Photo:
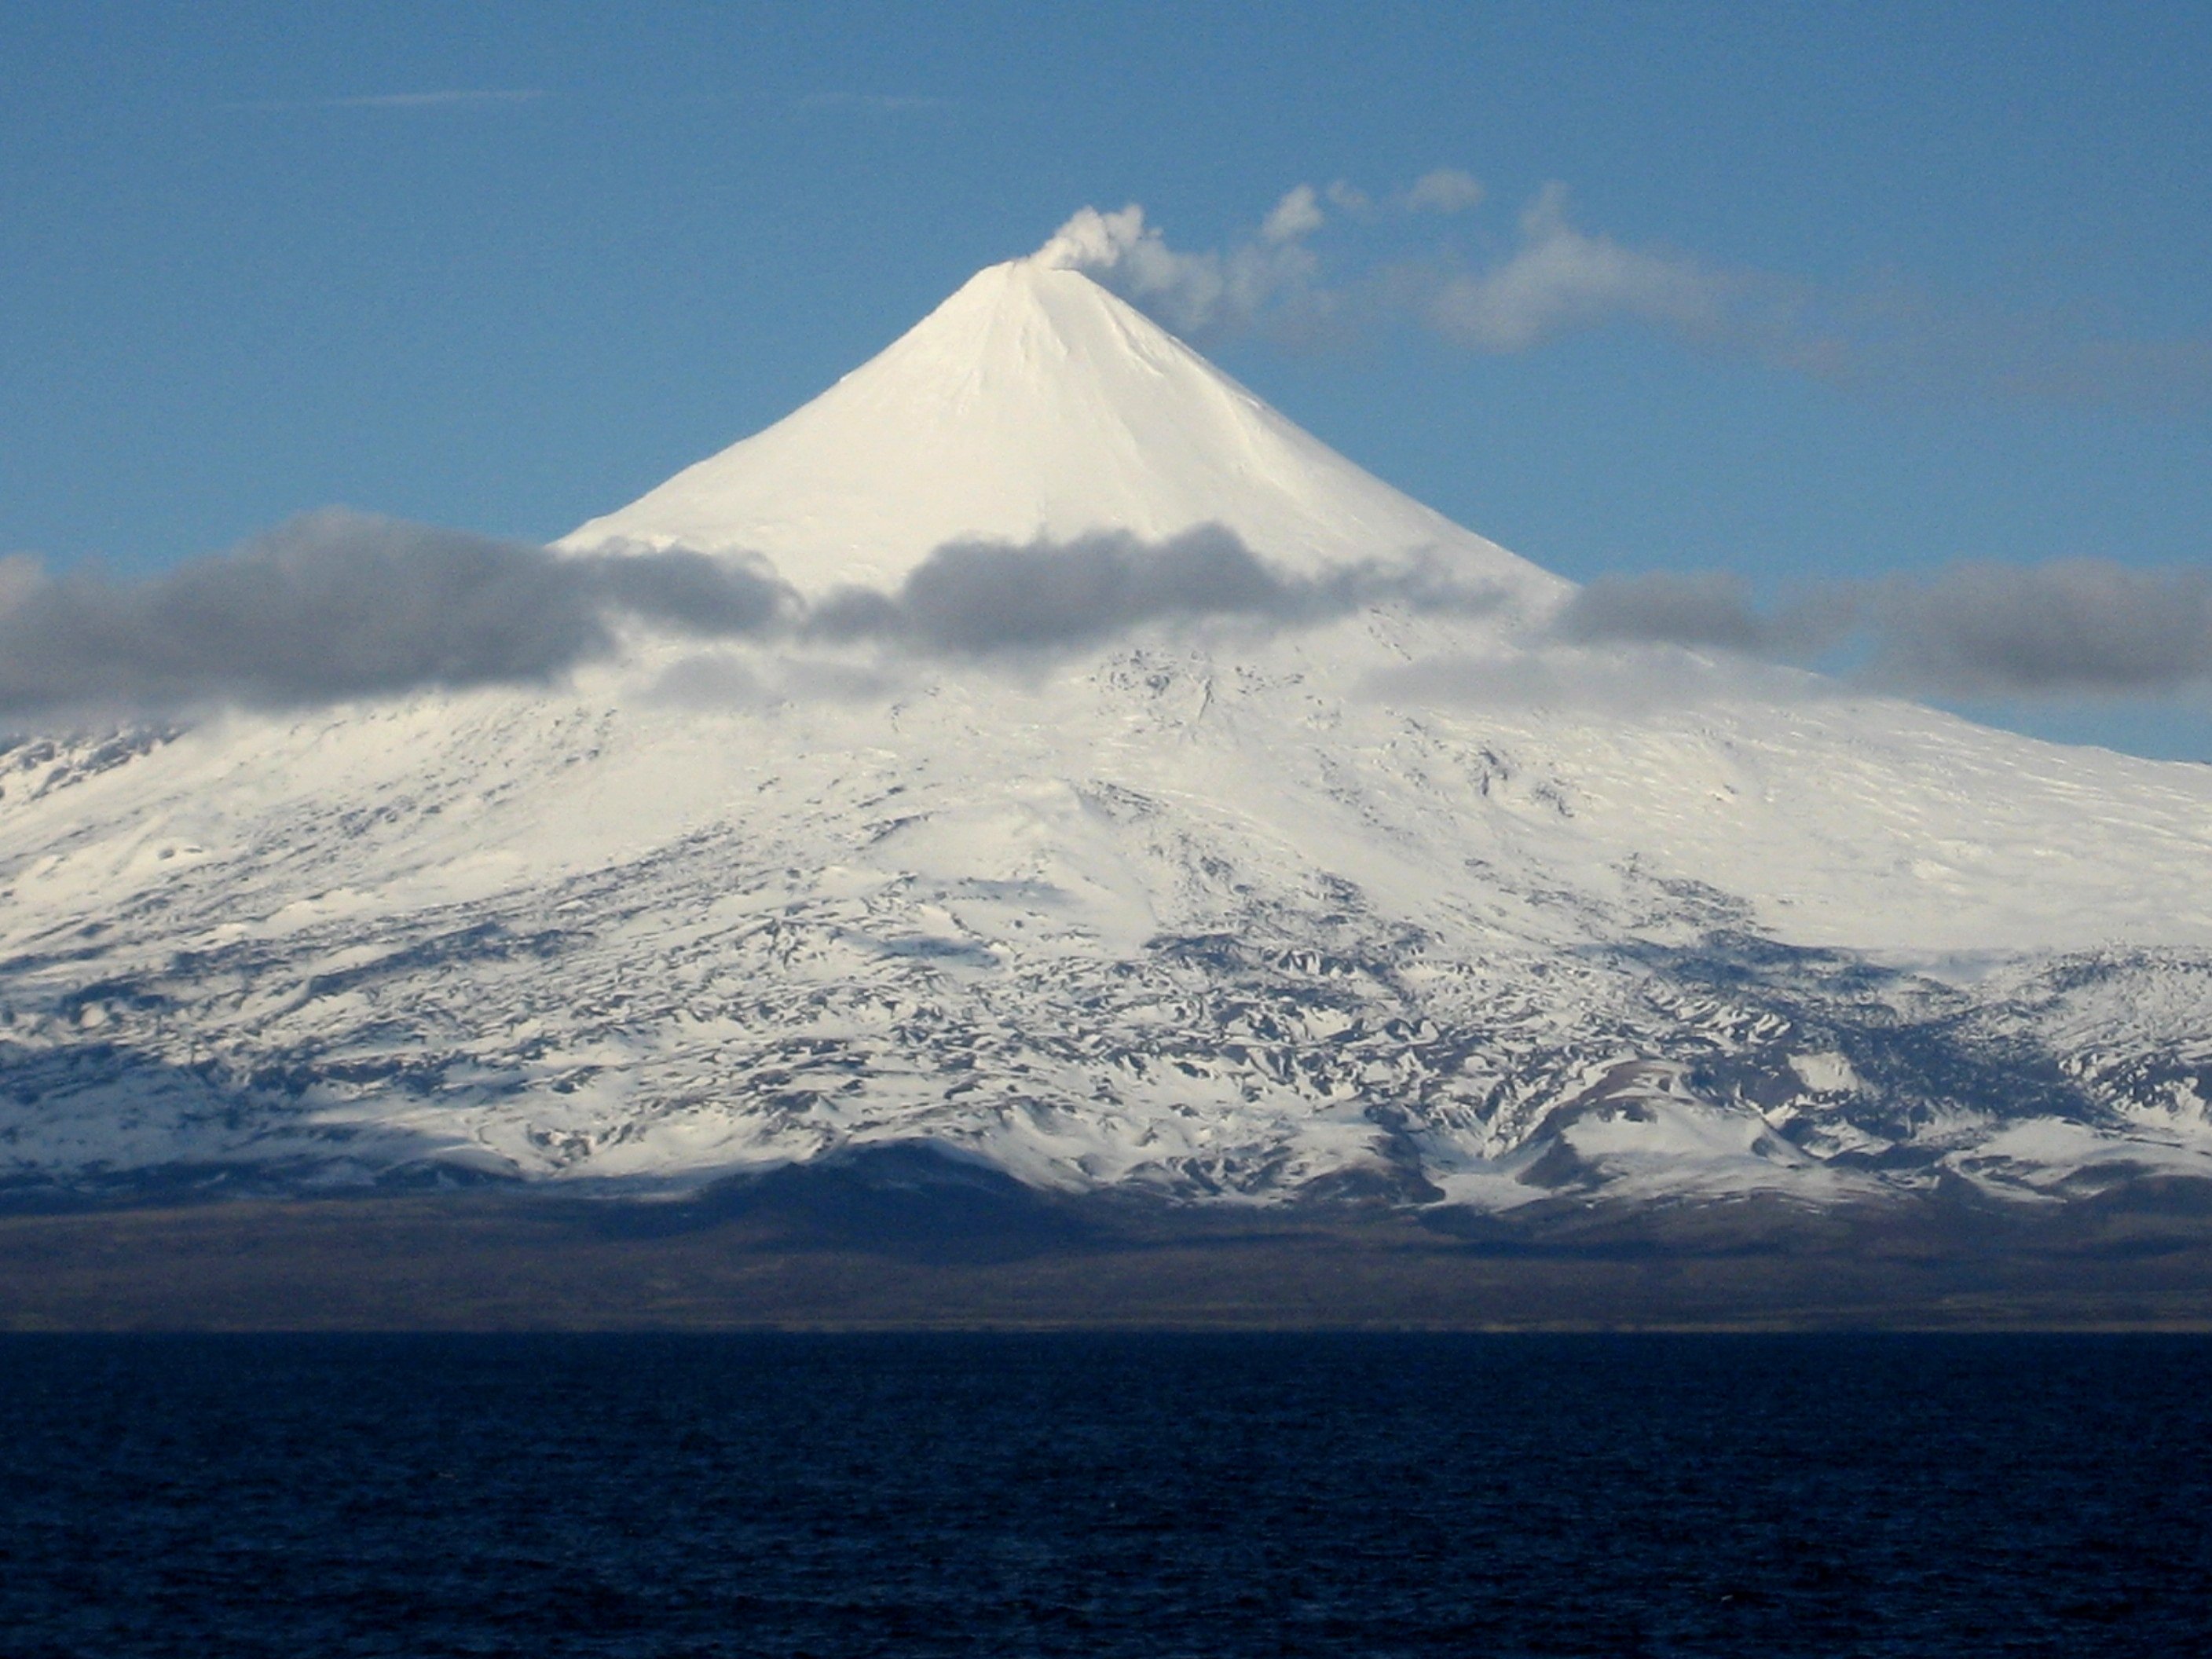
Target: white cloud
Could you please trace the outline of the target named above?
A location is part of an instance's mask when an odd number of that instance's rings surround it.
[[[1547,184],[1522,210],[1514,239],[1486,263],[1473,264],[1442,247],[1328,281],[1308,238],[1322,228],[1472,207],[1482,187],[1467,173],[1442,168],[1377,201],[1346,181],[1291,189],[1246,238],[1218,251],[1173,249],[1135,204],[1108,215],[1087,207],[1069,220],[1036,258],[1089,272],[1182,331],[1212,334],[1261,327],[1279,339],[1345,341],[1364,325],[1406,319],[1470,351],[1521,353],[1570,333],[1627,322],[1671,334],[1699,349],[1751,357],[1769,367],[1836,385],[1917,396],[2019,398],[2123,406],[2171,415],[2212,402],[2212,339],[2099,339],[2060,317],[2008,315],[1971,304],[1940,304],[1898,284],[1854,293],[1584,231],[1568,220],[1565,187]],[[1330,245],[1334,260],[1358,251],[1342,238]]]
[[[1483,185],[1469,173],[1458,169],[1439,168],[1425,174],[1405,192],[1404,205],[1408,210],[1452,214],[1469,210],[1480,204],[1486,197]]]
[[[1457,344],[1492,352],[1521,351],[1566,331],[1626,316],[1711,337],[1726,332],[1736,280],[1685,258],[1633,249],[1578,231],[1566,222],[1562,187],[1551,185],[1522,215],[1519,246],[1502,263],[1480,271],[1425,270],[1394,287],[1397,304],[1410,299],[1419,319]],[[1264,218],[1255,237],[1220,252],[1172,249],[1136,204],[1108,214],[1087,206],[1069,219],[1033,258],[1046,264],[1085,270],[1160,315],[1171,325],[1193,331],[1243,328],[1294,309],[1305,316],[1381,305],[1381,293],[1323,289],[1317,282],[1318,263],[1304,240],[1326,223],[1319,191],[1303,183],[1285,193]],[[1481,199],[1481,186],[1464,172],[1434,171],[1392,199],[1403,211],[1458,211]],[[1327,192],[1333,203],[1369,204],[1364,194],[1341,181]]]
[[[1117,212],[1105,213],[1086,205],[1073,216],[1030,257],[1037,264],[1054,269],[1109,269],[1118,264],[1127,252],[1149,234],[1157,240],[1157,231],[1148,231],[1142,206],[1133,203]]]
[[[1173,326],[1191,332],[1249,327],[1273,306],[1310,290],[1316,263],[1295,231],[1239,245],[1225,252],[1187,252],[1170,248],[1158,229],[1146,224],[1142,206],[1133,204],[1109,214],[1086,206],[1075,214],[1031,257],[1046,266],[1080,270],[1103,280],[1164,318]],[[1312,191],[1300,186],[1279,203],[1268,222],[1296,223],[1301,207],[1313,209]]]
[[[1285,194],[1261,224],[1261,239],[1277,244],[1296,240],[1321,228],[1325,219],[1317,202],[1316,192],[1311,185],[1301,184]]]
[[[1428,319],[1446,337],[1476,349],[1498,352],[1521,351],[1573,329],[1594,326],[1621,315],[1707,336],[1723,333],[1735,284],[1729,277],[1683,258],[1634,249],[1578,231],[1565,221],[1564,187],[1547,185],[1522,216],[1520,246],[1504,262],[1486,270],[1454,275],[1437,286],[1426,304]]]

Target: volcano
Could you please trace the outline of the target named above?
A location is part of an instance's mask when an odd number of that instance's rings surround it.
[[[890,349],[801,410],[563,538],[568,553],[681,548],[761,559],[809,604],[898,595],[957,548],[998,549],[1012,582],[1057,580],[1085,546],[1164,571],[1196,536],[1233,549],[1301,606],[1158,606],[1066,649],[966,652],[830,633],[725,644],[645,631],[563,685],[451,692],[20,744],[0,757],[0,1172],[18,1193],[330,1192],[398,1184],[517,1183],[580,1194],[658,1196],[916,1149],[1031,1190],[1215,1207],[1338,1204],[1459,1217],[1775,1199],[1813,1210],[1959,1188],[2023,1206],[2212,1182],[2212,769],[2046,744],[1802,675],[1697,655],[1562,645],[1545,627],[1571,586],[1421,506],[1336,454],[1084,274],[1019,260],[985,270]]]
[[[1303,576],[1365,562],[1434,555],[1537,594],[1559,594],[1565,585],[1396,491],[1320,443],[1137,311],[1079,272],[1022,259],[986,268],[883,354],[781,422],[683,471],[629,506],[580,526],[560,544],[578,550],[612,543],[762,554],[801,590],[896,584],[936,549],[956,541],[1065,542],[1105,531],[1160,541],[1202,524],[1224,526],[1278,567]]]

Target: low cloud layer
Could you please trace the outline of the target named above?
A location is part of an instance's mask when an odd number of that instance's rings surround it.
[[[1454,586],[1423,570],[1355,568],[1311,581],[1276,572],[1224,528],[1206,526],[1158,543],[1115,534],[1024,546],[966,541],[938,549],[892,592],[845,589],[810,607],[762,562],[645,549],[577,555],[336,509],[297,519],[233,551],[132,583],[78,573],[55,578],[27,557],[0,558],[0,720],[193,709],[223,705],[281,708],[479,685],[545,684],[616,652],[627,623],[705,640],[872,645],[909,655],[984,658],[1049,653],[1091,645],[1147,625],[1236,617],[1265,628],[1316,624],[1382,599],[1469,614],[1496,605],[1496,594]]]
[[[1855,587],[1834,585],[1784,607],[1763,611],[1753,605],[1748,583],[1731,572],[1648,573],[1601,577],[1581,588],[1554,620],[1553,632],[1571,643],[1624,642],[1667,645],[1785,659],[1811,657],[1838,645],[1860,623],[1863,607]]]
[[[1316,580],[1284,575],[1260,560],[1235,534],[1218,526],[1204,526],[1157,543],[1119,532],[1022,546],[986,542],[957,542],[936,550],[890,594],[849,589],[827,598],[805,624],[809,635],[831,641],[871,639],[931,653],[972,656],[1063,649],[1095,643],[1151,623],[1238,617],[1279,626],[1322,623],[1370,604],[1396,599],[1424,609],[1470,614],[1496,608],[1501,596],[1489,589],[1468,590],[1419,570],[1357,567]]]
[[[1855,677],[1890,690],[1964,698],[2162,697],[2212,683],[2212,572],[2140,569],[2099,560],[2068,560],[2027,567],[1966,562],[1926,577],[1831,585],[1784,608],[1759,610],[1740,579],[1706,573],[1602,578],[1581,590],[1555,620],[1554,633],[1571,643],[1626,642],[1713,649],[1779,660],[1808,661],[1831,652],[1856,655]]]
[[[1156,543],[1120,533],[1019,545],[973,540],[941,546],[890,592],[845,588],[810,605],[762,562],[644,548],[580,556],[340,510],[297,519],[234,550],[136,582],[46,572],[33,559],[0,558],[0,719],[12,723],[243,706],[280,708],[487,684],[544,684],[616,653],[632,627],[707,641],[872,648],[894,659],[1032,659],[1096,646],[1143,629],[1225,622],[1258,631],[1319,626],[1379,603],[1433,617],[1495,614],[1506,596],[1422,566],[1357,566],[1306,578],[1270,566],[1227,529],[1208,525]],[[1961,698],[2160,698],[2212,685],[2212,571],[2144,570],[2083,559],[2027,567],[1965,562],[1929,576],[1830,585],[1780,607],[1758,606],[1741,578],[1712,573],[1606,577],[1581,588],[1547,624],[1556,644],[1674,647],[1749,660],[1825,666],[1883,690]]]
[[[1975,303],[1943,303],[1896,282],[1850,291],[1703,258],[1680,249],[1626,243],[1574,223],[1563,185],[1547,184],[1505,229],[1486,229],[1484,186],[1465,172],[1443,168],[1377,198],[1346,181],[1294,186],[1244,235],[1216,250],[1174,247],[1134,203],[1112,213],[1085,207],[1035,257],[1089,272],[1183,332],[1206,337],[1255,330],[1291,340],[1343,337],[1385,321],[1409,322],[1471,352],[1518,354],[1577,332],[1618,325],[1654,329],[1705,350],[1743,357],[1837,386],[1905,394],[2115,405],[2154,413],[2197,407],[2212,399],[2212,339],[2116,339],[2056,314],[2012,314]],[[1470,215],[1480,257],[1441,244],[1403,248],[1425,215]],[[1335,240],[1326,264],[1316,245],[1335,228],[1359,228]],[[1372,240],[1385,221],[1396,225],[1391,246]]]
[[[1979,562],[1957,566],[1925,582],[1890,582],[1875,588],[1869,606],[1879,637],[1874,668],[1905,685],[1966,697],[2019,696],[2164,696],[2212,679],[2212,574],[2203,570],[2145,571],[2100,561],[2077,559],[2022,569]]]
[[[757,566],[682,551],[568,557],[531,546],[340,510],[299,518],[228,554],[190,562],[155,578],[128,584],[78,573],[55,578],[21,556],[0,562],[0,717],[82,710],[186,709],[218,703],[282,708],[439,687],[546,682],[612,650],[623,617],[705,637],[760,636],[787,624],[795,602],[787,589]]]

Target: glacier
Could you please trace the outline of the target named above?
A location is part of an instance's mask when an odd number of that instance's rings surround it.
[[[1770,1197],[1816,1209],[1954,1188],[2031,1207],[2143,1185],[2212,1182],[2212,769],[2045,744],[1799,672],[1692,653],[1563,644],[1547,630],[1572,586],[1414,502],[1323,446],[1086,276],[1026,259],[986,270],[887,350],[793,415],[562,539],[565,552],[682,548],[762,559],[811,605],[895,592],[951,544],[1002,545],[1042,572],[1088,536],[1155,545],[1218,529],[1291,581],[1368,580],[1357,600],[1301,617],[1178,612],[1066,648],[961,652],[828,635],[720,644],[644,629],[568,680],[14,740],[0,757],[0,1182],[15,1193],[316,1192],[513,1182],[582,1195],[665,1195],[882,1148],[923,1146],[1047,1190],[1234,1207],[1333,1202],[1466,1213]]]

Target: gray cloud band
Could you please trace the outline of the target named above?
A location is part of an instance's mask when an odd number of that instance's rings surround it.
[[[1711,574],[1601,578],[1581,590],[1554,621],[1554,633],[1571,642],[1644,642],[1798,661],[1852,645],[1863,648],[1856,677],[1887,689],[1958,697],[2167,696],[2212,680],[2212,573],[2197,570],[2142,570],[2097,560],[2073,560],[2029,567],[1965,562],[1926,578],[1836,585],[1781,611],[1759,611],[1739,579]]]
[[[127,586],[83,574],[53,579],[19,560],[0,575],[0,715],[76,710],[176,709],[216,703],[294,706],[429,688],[547,681],[615,647],[614,622],[624,614],[702,636],[767,634],[785,623],[795,602],[787,588],[756,566],[685,552],[563,557],[543,549],[355,513],[331,510],[295,520],[227,555],[192,562],[153,579]]]
[[[189,709],[222,704],[283,707],[495,684],[544,684],[617,650],[625,622],[702,639],[872,644],[910,655],[988,659],[1078,650],[1145,627],[1224,619],[1266,629],[1318,625],[1377,603],[1432,616],[1495,611],[1504,596],[1419,568],[1360,566],[1310,579],[1279,573],[1218,525],[1153,543],[1120,532],[1023,546],[971,540],[939,547],[891,592],[842,589],[810,607],[759,561],[645,549],[577,555],[335,510],[296,520],[239,549],[135,584],[45,574],[28,560],[0,560],[0,719]],[[1927,579],[1833,586],[1781,610],[1759,610],[1740,578],[1712,574],[1603,578],[1580,590],[1550,624],[1562,643],[1668,645],[1798,662],[1849,647],[1860,660],[1852,672],[1887,689],[1960,696],[2166,695],[2212,679],[2212,575],[2077,561],[2026,568],[1966,563]]]
[[[810,636],[836,641],[869,638],[929,653],[972,656],[1055,650],[1089,645],[1146,624],[1214,617],[1292,627],[1325,622],[1368,604],[1399,599],[1426,611],[1470,613],[1494,609],[1503,597],[1489,588],[1470,589],[1418,568],[1357,567],[1315,580],[1285,576],[1264,563],[1234,533],[1218,526],[1202,526],[1158,543],[1117,532],[1023,546],[978,541],[953,543],[935,550],[890,595],[853,588],[832,594],[816,608],[805,626]]]
[[[1079,648],[1145,625],[1223,617],[1280,627],[1322,623],[1365,604],[1395,599],[1429,611],[1489,610],[1499,598],[1418,570],[1358,567],[1315,580],[1276,573],[1225,528],[1206,526],[1155,544],[1121,533],[1025,546],[964,541],[938,549],[892,592],[843,589],[810,608],[761,562],[641,548],[575,555],[349,512],[328,511],[298,519],[234,550],[133,585],[77,575],[52,579],[28,561],[0,561],[0,718],[187,709],[220,704],[289,708],[438,688],[547,682],[615,650],[625,619],[702,639],[870,643],[914,654],[991,657]]]

